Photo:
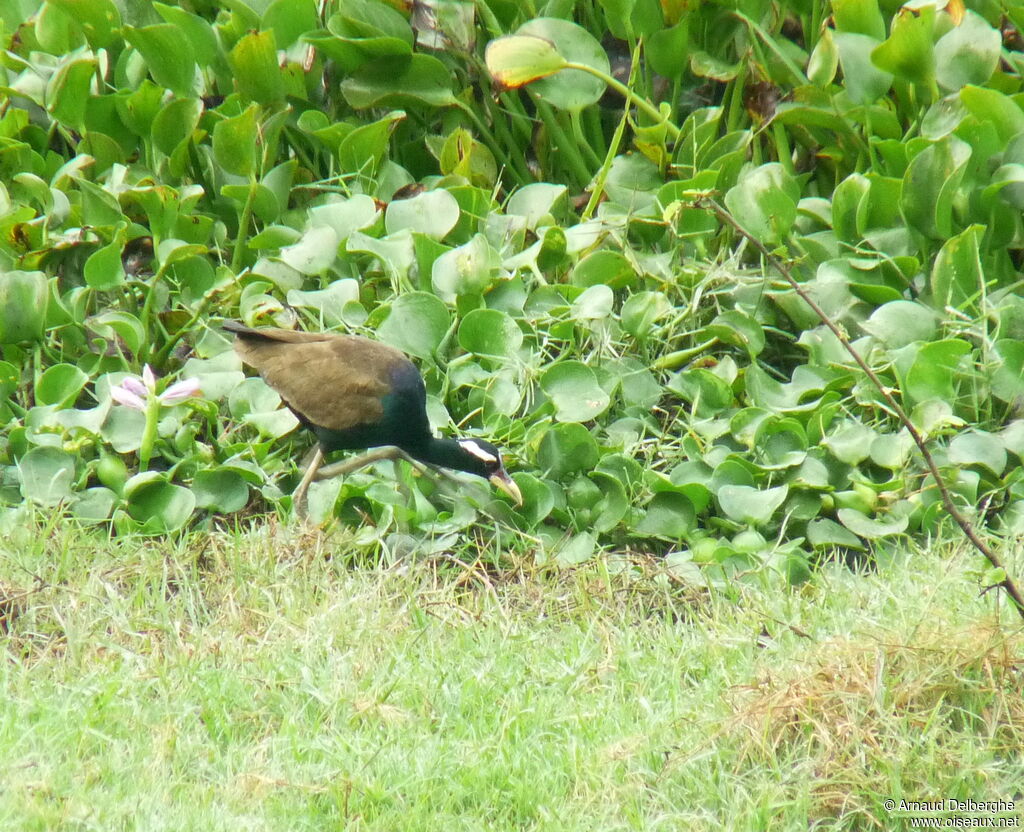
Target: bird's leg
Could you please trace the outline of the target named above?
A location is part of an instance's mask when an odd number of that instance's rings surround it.
[[[345,460],[320,468],[313,479],[319,481],[349,474],[377,461],[403,459],[415,464],[415,460],[402,450],[393,446],[383,446],[356,457]]]
[[[307,516],[307,493],[310,485],[317,477],[324,455],[322,448],[318,443],[310,463],[293,495],[293,506],[296,516],[304,520]]]

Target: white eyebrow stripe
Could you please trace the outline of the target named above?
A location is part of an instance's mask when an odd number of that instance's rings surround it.
[[[473,440],[460,440],[459,444],[469,453],[482,461],[486,463],[497,462],[498,458],[484,449],[477,443]]]

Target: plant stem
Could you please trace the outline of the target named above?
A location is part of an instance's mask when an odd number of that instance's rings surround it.
[[[249,190],[239,220],[239,227],[232,255],[231,270],[237,275],[241,268],[245,247],[245,242],[252,218],[257,189],[257,182],[255,176],[251,174]]]
[[[633,105],[650,117],[657,124],[665,123],[673,142],[679,137],[681,131],[679,127],[667,120],[660,110],[648,101],[634,94],[632,90],[610,75],[585,64],[566,61],[563,68],[581,70],[598,78],[627,99],[627,105]]]
[[[151,390],[146,401],[145,426],[139,452],[139,473],[147,471],[157,436],[158,431],[159,415],[161,404],[159,397]]]

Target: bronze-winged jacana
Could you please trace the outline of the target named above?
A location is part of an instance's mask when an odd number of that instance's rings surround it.
[[[235,349],[243,362],[255,368],[303,424],[320,440],[315,455],[292,498],[297,514],[304,515],[306,493],[311,481],[353,471],[375,460],[404,457],[434,466],[468,472],[486,478],[518,503],[523,502],[518,487],[504,469],[498,449],[488,442],[472,438],[444,439],[434,437],[427,418],[425,385],[417,368],[400,350],[359,336],[303,332],[273,328],[254,329],[229,320],[223,328],[235,335]],[[321,470],[324,454],[337,450],[353,450],[380,447],[378,451]]]

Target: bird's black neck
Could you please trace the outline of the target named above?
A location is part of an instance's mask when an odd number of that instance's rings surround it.
[[[417,443],[415,447],[405,448],[413,457],[427,464],[459,470],[467,470],[467,464],[474,458],[462,449],[457,440],[430,436],[421,443]]]

